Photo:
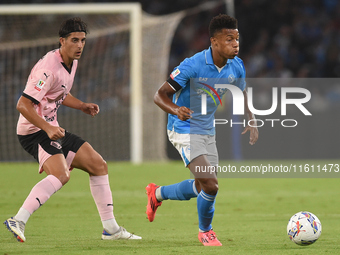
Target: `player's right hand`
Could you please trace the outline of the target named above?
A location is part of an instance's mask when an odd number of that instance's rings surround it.
[[[60,127],[55,126],[51,126],[46,130],[45,131],[51,140],[57,140],[65,136],[65,129],[64,129]]]
[[[192,116],[190,115],[194,112],[193,111],[186,107],[182,106],[183,107],[180,107],[175,110],[176,112],[176,114],[179,119],[184,121],[191,118]]]

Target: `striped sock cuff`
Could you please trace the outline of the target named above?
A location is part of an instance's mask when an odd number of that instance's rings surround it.
[[[209,201],[214,201],[216,197],[216,195],[210,195],[206,193],[202,190],[201,190],[200,194],[204,200]]]

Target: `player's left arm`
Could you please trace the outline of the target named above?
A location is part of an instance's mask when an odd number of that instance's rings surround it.
[[[248,100],[247,91],[245,90],[243,91],[244,97],[244,103],[246,114],[248,118],[248,124],[245,128],[242,133],[242,135],[249,131],[250,133],[250,139],[249,144],[254,145],[258,139],[259,135],[259,130],[258,132],[257,124],[255,116],[249,109],[248,104]]]
[[[80,110],[87,114],[91,115],[93,117],[99,113],[99,107],[97,104],[91,103],[86,103],[76,98],[70,93],[68,93],[62,104],[68,107]]]

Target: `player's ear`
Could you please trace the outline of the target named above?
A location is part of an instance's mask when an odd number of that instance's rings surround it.
[[[215,45],[216,43],[216,38],[214,37],[210,37],[210,39],[211,45]]]
[[[64,37],[60,37],[59,40],[61,46],[63,46],[65,42],[65,38]]]

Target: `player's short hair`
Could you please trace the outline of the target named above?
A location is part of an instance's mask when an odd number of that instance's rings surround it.
[[[216,16],[210,21],[209,29],[209,33],[210,37],[214,37],[216,33],[220,32],[223,29],[237,29],[237,25],[238,25],[237,19],[225,14],[220,14]]]
[[[76,18],[71,18],[64,21],[61,25],[59,31],[59,36],[64,38],[68,37],[69,34],[73,32],[84,32],[86,35],[88,32],[87,24],[78,17],[74,17]]]

